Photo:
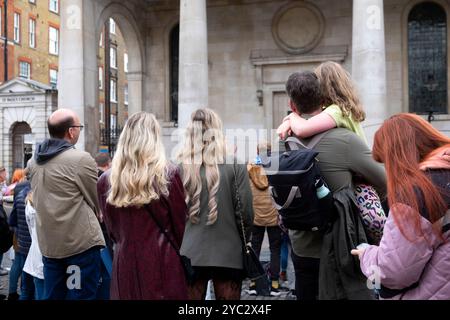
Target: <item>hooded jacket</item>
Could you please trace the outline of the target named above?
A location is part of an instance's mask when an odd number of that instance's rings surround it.
[[[95,246],[104,246],[105,242],[96,216],[99,211],[99,207],[97,195],[97,167],[95,161],[88,153],[77,150],[69,143],[63,140],[55,139],[48,139],[38,146],[34,160],[29,165],[30,177],[35,209],[37,213],[36,218],[36,229],[39,246],[44,257],[58,259],[66,258],[81,253]]]
[[[254,218],[254,225],[259,226],[278,226],[278,212],[275,208],[269,191],[269,184],[268,179],[266,175],[262,166],[254,164],[249,164],[247,167],[250,179],[253,198]]]
[[[373,276],[374,270],[378,270],[378,274],[382,289],[382,297],[384,292],[390,293],[385,297],[397,300],[450,300],[450,251],[449,210],[443,224],[443,239],[437,237],[433,230],[433,225],[428,219],[426,210],[421,209],[421,227],[424,233],[429,236],[427,240],[415,233],[412,226],[405,225],[409,240],[401,233],[391,214],[387,219],[382,240],[379,246],[370,246],[362,254],[360,263],[363,273],[368,277]],[[442,196],[450,209],[450,156],[450,147],[437,149],[430,157],[420,165],[421,170],[425,171],[436,186],[445,191]],[[409,207],[405,205],[402,209],[407,211]],[[391,294],[397,290],[398,294]]]

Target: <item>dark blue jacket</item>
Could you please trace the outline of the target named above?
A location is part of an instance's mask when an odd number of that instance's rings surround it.
[[[16,235],[18,241],[19,253],[24,255],[28,255],[28,252],[31,245],[31,238],[26,220],[25,211],[26,203],[25,201],[28,194],[31,189],[30,183],[27,181],[17,185],[16,189],[20,185],[18,194],[15,193],[14,200],[13,208],[11,213],[9,222],[11,227],[14,227]]]

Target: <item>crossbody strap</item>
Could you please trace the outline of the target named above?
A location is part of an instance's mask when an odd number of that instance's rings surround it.
[[[174,243],[168,233],[162,226],[155,217],[148,204],[147,203],[144,207],[149,214],[152,219],[156,224],[160,230],[160,232],[164,234],[166,238],[177,254],[180,257],[179,249]]]
[[[238,187],[237,178],[236,168],[236,164],[233,164],[234,180],[235,190],[235,194],[237,205],[237,210],[240,216],[240,226],[243,238],[242,238],[244,242],[244,246],[246,249],[248,254],[247,244],[247,240],[246,236],[245,231],[244,221],[242,213],[242,206]]]

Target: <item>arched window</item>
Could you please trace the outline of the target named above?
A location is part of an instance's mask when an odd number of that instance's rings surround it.
[[[176,25],[170,33],[170,102],[171,106],[170,111],[170,115],[171,121],[178,122],[178,86],[179,64],[179,25]]]
[[[413,7],[408,17],[408,51],[409,83],[409,111],[421,114],[432,111],[436,113],[447,113],[447,36],[447,19],[445,10],[439,4],[432,2],[423,2]]]

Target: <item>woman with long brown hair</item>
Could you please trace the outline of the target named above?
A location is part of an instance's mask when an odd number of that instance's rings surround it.
[[[368,277],[379,280],[381,287],[381,298],[406,299],[450,299],[450,216],[450,139],[439,132],[419,116],[411,114],[398,114],[387,120],[375,135],[373,154],[375,160],[385,164],[388,182],[388,198],[391,209],[384,231],[380,246],[362,246],[351,252],[359,256],[363,273]]]

